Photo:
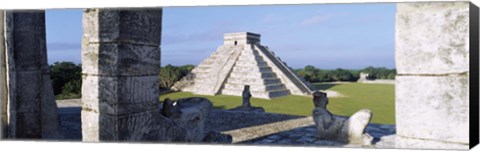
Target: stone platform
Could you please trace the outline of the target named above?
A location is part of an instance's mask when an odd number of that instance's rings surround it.
[[[253,145],[278,145],[301,146],[347,147],[387,148],[394,148],[395,144],[394,142],[396,130],[394,125],[390,125],[376,124],[372,123],[367,126],[366,132],[375,138],[372,146],[354,146],[331,141],[321,140],[317,139],[316,132],[313,121],[311,117],[289,115],[264,112],[253,112],[215,109],[210,113],[210,117],[206,124],[206,131],[216,131],[224,134],[228,134],[232,136],[234,144]],[[57,101],[60,120],[62,129],[63,129],[66,141],[81,141],[81,132],[80,99],[73,99],[69,100],[59,100]]]

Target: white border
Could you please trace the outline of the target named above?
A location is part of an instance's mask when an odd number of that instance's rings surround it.
[[[433,1],[459,1],[457,0],[358,0],[354,1],[350,0],[235,0],[237,1],[229,0],[158,0],[0,0],[0,9],[48,9],[71,8],[93,8],[116,7],[127,7],[131,8],[138,7],[156,7],[163,6],[161,7],[180,6],[198,6],[243,5],[261,5],[284,4],[315,4],[342,3],[367,3],[390,2],[410,2]]]
[[[341,3],[367,3],[390,2],[414,2],[437,1],[459,1],[457,0],[369,0],[363,0],[359,1],[347,0],[239,0],[235,1],[231,0],[159,0],[0,0],[0,9],[51,9],[74,8],[100,8],[127,7],[131,8],[140,7],[160,7],[183,6],[198,6],[243,5],[260,5],[283,4],[318,4]],[[43,149],[51,151],[57,150],[66,151],[94,151],[98,150],[107,151],[134,151],[141,150],[164,151],[191,150],[225,151],[248,150],[266,150],[270,151],[279,150],[285,151],[290,150],[313,151],[322,150],[369,150],[378,151],[387,149],[330,148],[316,147],[299,147],[273,146],[254,146],[232,145],[207,145],[173,144],[150,144],[128,143],[90,143],[68,142],[24,141],[10,141],[0,140],[0,146],[1,150],[43,150]],[[480,147],[478,146],[473,149],[479,151]],[[479,2],[472,1],[477,5]],[[392,149],[396,151],[401,149]]]

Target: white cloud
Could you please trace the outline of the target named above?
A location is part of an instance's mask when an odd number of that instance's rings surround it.
[[[325,22],[329,20],[334,15],[330,14],[322,14],[318,15],[305,19],[301,22],[301,25],[306,26],[314,25],[317,24]]]
[[[267,15],[263,18],[263,22],[268,23],[272,23],[281,21],[286,20],[286,17],[284,16],[277,15],[273,14],[269,14]]]

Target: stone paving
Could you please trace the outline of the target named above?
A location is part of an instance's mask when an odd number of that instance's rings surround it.
[[[369,124],[365,132],[375,137],[374,141],[373,146],[356,146],[332,141],[324,140],[319,140],[316,136],[316,130],[314,125],[307,126],[303,127],[295,128],[291,130],[273,134],[250,140],[239,143],[242,144],[268,145],[290,145],[295,146],[299,145],[304,146],[329,146],[346,147],[350,147],[389,148],[394,148],[394,142],[395,126],[391,125]]]
[[[211,112],[206,125],[207,131],[217,131],[224,134],[232,135],[233,144],[258,145],[277,145],[300,146],[344,147],[390,148],[394,148],[395,144],[395,135],[396,131],[394,125],[370,124],[366,127],[366,132],[375,138],[372,146],[354,146],[331,141],[317,139],[316,132],[313,121],[311,117],[297,116],[281,114],[251,112],[227,110],[216,109]],[[72,141],[81,141],[82,135],[81,130],[80,99],[73,99],[71,100],[61,100],[57,101],[60,120],[62,129],[64,130],[65,140]]]

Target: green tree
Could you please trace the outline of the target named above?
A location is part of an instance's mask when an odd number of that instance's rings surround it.
[[[192,71],[195,66],[190,64],[188,65],[180,66],[179,69],[181,75],[180,79],[181,78],[185,76]]]
[[[332,74],[332,79],[335,81],[355,81],[354,77],[352,73],[350,71],[339,68],[335,69],[337,70],[331,71],[332,72],[331,76]]]
[[[172,87],[170,86],[173,86],[175,82],[179,80],[181,77],[181,73],[178,67],[173,66],[169,64],[160,69],[159,77],[160,79],[160,87],[163,88],[168,89]]]
[[[82,69],[80,64],[77,65],[72,62],[55,62],[54,64],[50,65],[50,74],[51,76],[54,93],[56,96],[60,94],[69,94],[69,93],[78,95],[78,97],[81,93],[81,84],[82,82],[81,77],[81,73]]]

